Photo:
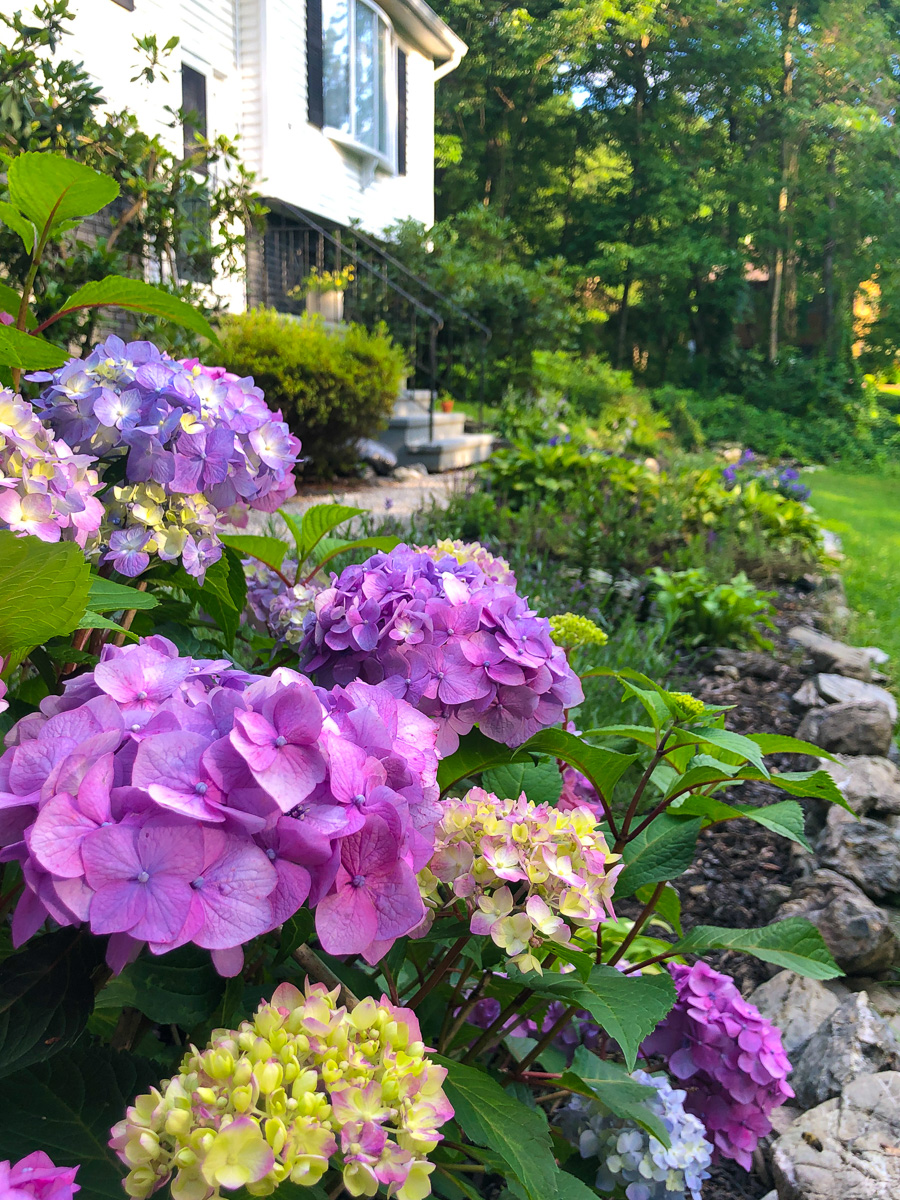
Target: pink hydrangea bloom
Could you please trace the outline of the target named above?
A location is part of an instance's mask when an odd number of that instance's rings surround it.
[[[687,1088],[686,1109],[701,1118],[718,1153],[750,1171],[754,1147],[771,1129],[770,1113],[795,1095],[786,1080],[792,1069],[783,1047],[780,1030],[764,1018],[756,1007],[744,1000],[732,979],[699,961],[691,967],[670,963],[668,967],[678,992],[675,1007],[641,1047],[644,1056],[661,1055],[669,1072]]]
[[[68,682],[62,696],[50,698],[11,729],[0,763],[0,846],[3,858],[21,861],[26,885],[13,918],[13,940],[20,945],[50,917],[60,925],[86,922],[95,933],[110,935],[110,963],[119,969],[146,943],[158,954],[190,941],[209,950],[222,973],[237,974],[242,964],[241,945],[281,924],[305,902],[316,909],[319,934],[327,950],[365,954],[374,962],[396,938],[420,924],[425,911],[414,877],[431,856],[438,815],[434,724],[404,701],[359,681],[325,693],[296,672],[281,668],[270,678],[250,676],[225,662],[187,659],[167,639],[155,636],[125,648],[106,646],[97,668]]]
[[[55,1166],[47,1154],[42,1151],[35,1151],[12,1165],[9,1160],[0,1162],[0,1200],[72,1200],[75,1193],[81,1190],[75,1180],[79,1167],[68,1168]]]

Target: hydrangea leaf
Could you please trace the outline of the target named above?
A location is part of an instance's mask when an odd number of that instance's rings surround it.
[[[233,648],[234,639],[241,622],[243,609],[246,601],[246,579],[239,554],[227,546],[220,559],[207,570],[203,586],[198,588],[195,580],[185,574],[178,585],[185,588],[205,612],[209,615],[224,634],[228,648]]]
[[[93,974],[103,961],[105,943],[82,930],[69,928],[45,935],[22,951],[7,958],[0,967],[0,1076],[6,1076],[46,1059],[69,1047],[83,1032],[94,1006]]]
[[[628,897],[645,884],[651,884],[674,878],[683,873],[693,862],[697,840],[703,823],[701,818],[689,818],[663,813],[625,846],[623,857],[625,865],[616,882],[616,897]]]
[[[655,914],[671,925],[677,935],[682,937],[681,916],[681,902],[678,893],[673,886],[667,885],[663,890],[656,903]],[[647,884],[635,891],[636,898],[642,904],[649,904],[655,885]]]
[[[21,297],[15,289],[6,284],[0,283],[0,312],[4,312],[15,317],[18,313],[21,302]],[[32,312],[27,309],[26,314],[26,329],[30,330],[35,328],[37,322]]]
[[[591,746],[579,737],[556,728],[548,728],[533,735],[520,749],[526,751],[539,751],[560,759],[574,767],[587,777],[601,795],[609,800],[615,786],[624,773],[637,759],[637,755],[625,754],[610,749]]]
[[[100,614],[87,609],[81,618],[78,625],[78,629],[103,629],[117,632],[122,634],[132,641],[138,640],[136,635],[121,625]]]
[[[454,1109],[457,1122],[471,1141],[496,1152],[522,1185],[531,1200],[552,1200],[558,1194],[555,1179],[558,1172],[551,1147],[550,1134],[545,1115],[524,1105],[506,1092],[493,1078],[484,1072],[437,1055],[431,1055],[433,1059],[449,1070],[443,1088]]]
[[[669,1135],[661,1119],[647,1107],[645,1102],[656,1096],[656,1090],[633,1080],[623,1065],[601,1059],[582,1045],[576,1048],[571,1069],[563,1074],[559,1085],[586,1097],[598,1100],[611,1114],[632,1121],[653,1135],[668,1148],[670,1144]]]
[[[253,535],[239,534],[235,535],[220,535],[220,539],[224,544],[242,555],[254,558],[275,569],[280,570],[288,550],[287,544],[276,537]]]
[[[11,203],[5,201],[0,203],[0,221],[13,231],[18,234],[22,241],[26,252],[29,256],[33,255],[37,247],[38,235],[33,223],[21,214]],[[15,312],[19,308],[17,304]]]
[[[91,574],[88,598],[88,606],[92,612],[105,613],[113,611],[144,610],[156,608],[160,602],[157,597],[147,592],[139,590],[135,587],[125,585]]]
[[[41,338],[5,325],[0,325],[0,365],[22,370],[41,370],[59,367],[65,362],[68,356],[66,351]]]
[[[110,1127],[123,1117],[136,1095],[159,1083],[159,1066],[127,1054],[99,1046],[86,1049],[72,1048],[65,1055],[0,1080],[0,1108],[4,1115],[0,1127],[0,1159],[17,1159],[38,1149],[47,1152],[57,1166],[80,1166],[78,1180],[84,1196],[96,1200],[123,1200],[122,1182],[125,1172],[108,1145]]]
[[[78,309],[112,307],[154,315],[171,321],[215,342],[219,340],[207,320],[198,308],[175,296],[143,281],[112,275],[99,281],[87,283],[66,300],[57,315],[63,316]]]
[[[354,517],[364,515],[365,509],[335,503],[314,505],[305,511],[299,521],[294,515],[283,509],[278,510],[295,539],[298,561],[303,564],[320,541],[333,529]]]
[[[42,232],[48,224],[52,232],[68,221],[77,220],[98,212],[118,196],[120,187],[109,175],[101,174],[84,164],[57,154],[42,152],[29,152],[14,157],[8,169],[9,200],[16,209]]]
[[[375,536],[367,538],[345,541],[338,539],[323,538],[318,544],[312,558],[317,561],[317,569],[321,570],[325,565],[344,552],[366,549],[388,553],[401,544],[401,539],[393,536]],[[317,552],[324,549],[324,553],[319,558]],[[332,542],[340,544],[331,545]],[[330,544],[325,548],[326,543]]]
[[[560,1000],[588,1011],[601,1027],[621,1048],[629,1070],[633,1070],[640,1044],[666,1015],[675,1002],[675,987],[668,973],[652,975],[625,975],[611,966],[595,966],[587,983],[572,975],[559,976],[546,973],[542,976],[532,973],[517,976],[517,982],[543,997]]]
[[[534,762],[530,761],[504,765],[485,771],[482,777],[482,787],[502,799],[516,799],[524,792],[528,799],[535,804],[556,804],[561,792],[562,778],[555,761],[548,758]]]
[[[849,812],[854,811],[837,786],[833,777],[824,769],[810,772],[792,772],[772,773],[766,781],[784,792],[804,798],[814,798],[835,804]]]
[[[764,754],[796,753],[836,761],[834,755],[809,742],[791,736],[768,733],[756,733],[747,735],[748,739],[756,743]]]
[[[159,957],[144,953],[99,993],[96,1006],[99,1011],[128,1005],[136,1008],[154,1022],[163,1025],[175,1024],[188,1032],[201,1022],[209,1019],[221,1003],[226,982],[213,967],[209,952],[192,945],[186,945]]]
[[[525,759],[521,749],[512,749],[487,737],[476,728],[460,738],[458,749],[440,762],[437,777],[441,791],[446,792],[463,779],[476,777],[489,768],[507,765]]]
[[[676,801],[674,806],[678,813],[702,817],[705,826],[742,817],[753,821],[810,850],[804,831],[805,819],[800,805],[795,801],[786,801],[764,806],[742,805],[731,805],[703,795],[692,795],[684,798],[683,803]]]
[[[825,980],[842,976],[843,972],[835,962],[818,929],[807,918],[793,917],[757,929],[733,929],[710,926],[697,926],[672,949],[679,954],[701,954],[709,950],[731,950],[745,953],[813,979]]]
[[[52,637],[68,634],[76,628],[86,609],[89,586],[89,568],[79,547],[71,542],[46,543],[33,536],[19,537],[8,531],[0,531],[0,561],[4,565],[0,577],[0,656],[15,652],[18,656]]]

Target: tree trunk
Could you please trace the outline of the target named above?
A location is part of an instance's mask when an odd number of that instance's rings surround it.
[[[632,283],[632,266],[630,260],[627,265],[623,283],[623,294],[618,316],[618,330],[616,356],[616,368],[621,370],[626,366],[625,357],[627,349],[627,337],[629,310],[629,300]]]
[[[785,215],[788,209],[791,154],[787,132],[785,132],[782,142],[782,183],[779,192],[776,216],[776,235],[777,239],[773,271],[769,328],[768,360],[772,364],[778,359],[781,303],[785,258]],[[793,42],[798,20],[798,3],[792,3],[788,9],[785,40],[782,58],[783,66],[783,92],[785,118],[792,97],[794,69]]]

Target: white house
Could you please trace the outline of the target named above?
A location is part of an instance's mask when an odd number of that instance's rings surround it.
[[[437,81],[459,63],[467,47],[423,0],[185,0],[74,0],[72,34],[64,43],[65,56],[80,60],[101,85],[110,109],[131,108],[147,132],[158,132],[175,148],[191,133],[173,124],[173,113],[181,108],[200,114],[206,136],[239,134],[245,163],[257,173],[259,189],[277,214],[299,209],[333,228],[355,222],[375,234],[397,219],[411,217],[430,225],[433,219],[434,90]],[[180,42],[153,84],[133,83],[140,60],[133,39],[153,34],[161,47],[173,36]]]

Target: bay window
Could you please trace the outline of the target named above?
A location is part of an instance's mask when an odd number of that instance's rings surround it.
[[[396,94],[392,30],[390,24],[379,8],[368,0],[322,0],[324,125],[386,160],[391,157],[392,133],[396,117],[390,103]]]

